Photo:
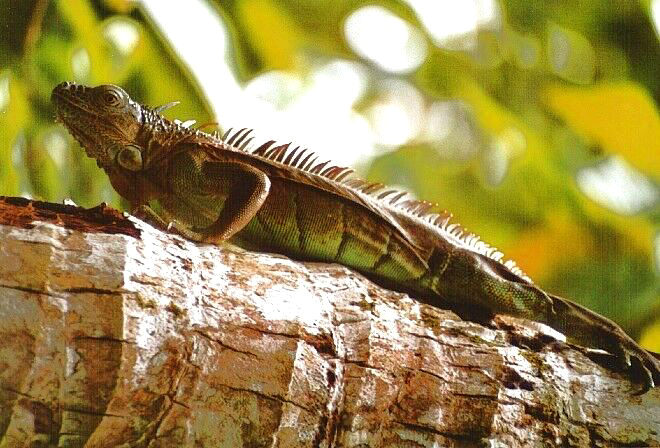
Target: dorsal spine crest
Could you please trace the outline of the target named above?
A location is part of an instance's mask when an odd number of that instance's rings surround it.
[[[500,263],[516,275],[527,281],[531,281],[516,264],[513,260],[503,260],[504,256],[502,252],[482,241],[479,236],[469,233],[458,224],[450,222],[452,215],[445,211],[441,213],[430,212],[438,205],[427,201],[412,199],[404,199],[408,193],[394,189],[386,189],[386,185],[377,182],[371,183],[353,176],[354,171],[350,168],[333,165],[329,166],[330,160],[317,163],[318,157],[315,153],[299,146],[291,149],[291,143],[276,145],[276,140],[269,140],[253,150],[249,147],[253,137],[245,138],[252,133],[253,129],[243,128],[234,132],[230,127],[222,137],[221,142],[238,151],[248,152],[252,155],[260,157],[298,169],[312,175],[326,179],[354,192],[368,196],[371,200],[384,207],[393,207],[397,210],[420,220],[425,223],[434,227],[452,238],[452,240],[466,248],[486,256]]]

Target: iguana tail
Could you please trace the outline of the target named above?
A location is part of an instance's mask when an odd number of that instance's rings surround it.
[[[643,391],[660,383],[660,355],[644,350],[616,324],[610,320],[580,305],[560,297],[548,294],[532,283],[509,270],[506,266],[487,256],[458,247],[444,263],[431,267],[435,271],[431,282],[433,291],[444,299],[454,302],[463,309],[470,306],[480,307],[496,314],[504,314],[536,321],[547,325],[565,335],[568,342],[582,346],[588,349],[604,350],[613,355],[616,367],[622,370],[633,369],[644,385]]]

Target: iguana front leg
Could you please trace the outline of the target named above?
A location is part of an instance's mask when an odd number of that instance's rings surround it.
[[[217,196],[219,202],[221,197],[226,197],[222,209],[214,222],[207,227],[196,227],[184,224],[186,211],[182,209],[176,216],[162,209],[159,214],[143,203],[132,210],[134,215],[166,231],[172,231],[191,240],[216,244],[226,241],[239,231],[255,216],[267,197],[270,187],[270,181],[266,174],[254,167],[238,162],[219,161],[195,163],[189,158],[178,165],[177,175],[173,177],[172,186],[176,194],[196,196],[203,195],[212,197]],[[181,219],[176,218],[181,214]]]
[[[249,165],[238,162],[206,162],[202,164],[198,184],[202,194],[225,194],[226,198],[223,208],[215,222],[207,228],[198,230],[202,236],[202,241],[216,244],[227,240],[244,227],[256,214],[263,204],[267,197],[270,189],[270,180],[266,174],[258,169]]]

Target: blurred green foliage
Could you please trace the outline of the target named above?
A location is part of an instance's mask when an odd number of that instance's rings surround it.
[[[433,139],[416,134],[400,145],[377,145],[376,157],[362,167],[363,174],[373,180],[403,186],[420,198],[435,201],[452,212],[464,226],[500,248],[544,288],[576,300],[618,321],[648,347],[660,351],[659,213],[660,125],[657,103],[660,98],[660,45],[648,1],[632,2],[537,2],[502,0],[496,5],[497,22],[442,43],[429,26],[429,19],[413,1],[206,0],[229,31],[229,65],[242,84],[271,72],[285,73],[305,81],[318,61],[353,60],[367,72],[368,87],[354,107],[356,113],[365,115],[383,100],[378,86],[386,79],[400,79],[421,93],[426,114],[436,105],[458,107],[446,137]],[[167,115],[204,123],[214,121],[207,86],[200,85],[168,41],[168,30],[161,29],[138,2],[123,0],[90,1],[0,0],[0,194],[29,196],[58,201],[68,197],[87,207],[102,201],[123,205],[104,175],[55,121],[49,99],[52,87],[65,79],[91,84],[110,83],[121,85],[141,102],[153,106],[181,99],[181,105]],[[427,52],[422,64],[411,70],[392,74],[354,49],[346,38],[345,21],[355,10],[377,4],[424,37]],[[624,160],[630,175],[650,188],[649,198],[639,207],[618,208],[588,192],[578,180],[601,170],[610,160]],[[205,39],[203,30],[192,29],[209,59],[224,57],[219,47]],[[111,36],[122,27],[135,35],[128,46]],[[624,204],[641,193],[622,184]],[[309,113],[324,121],[323,103]],[[364,33],[391,31],[365,28]]]

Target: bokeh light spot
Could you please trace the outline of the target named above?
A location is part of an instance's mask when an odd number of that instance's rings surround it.
[[[9,78],[8,71],[4,73],[0,74],[0,113],[4,112],[9,103],[10,99],[9,82]]]
[[[612,157],[598,166],[583,169],[577,175],[577,182],[581,190],[593,200],[610,209],[625,215],[632,215],[657,204],[660,199],[660,194],[655,186],[651,182],[628,165],[621,157]]]
[[[73,74],[75,80],[81,82],[85,82],[89,77],[91,65],[90,60],[89,54],[86,49],[81,47],[75,50],[72,55],[71,60],[71,65]]]
[[[344,25],[345,35],[349,44],[357,54],[373,62],[386,71],[394,73],[402,73],[411,71],[418,67],[425,59],[427,52],[426,43],[421,33],[409,23],[382,7],[376,6],[366,6],[355,11],[347,18]]]
[[[500,13],[498,5],[494,0],[407,0],[407,3],[411,6],[437,46],[448,49],[457,50],[473,50],[477,42],[476,34],[479,29],[488,29],[497,30],[500,26]]]
[[[134,24],[125,20],[112,20],[105,26],[104,33],[105,37],[112,42],[115,46],[122,54],[127,55],[133,52],[139,41],[139,32]]]
[[[595,75],[595,71],[596,59],[594,51],[589,41],[584,37],[578,33],[551,23],[548,29],[548,61],[551,71],[563,79],[579,84],[587,84],[592,83]]]
[[[382,145],[395,147],[406,143],[418,135],[422,126],[425,109],[424,99],[419,91],[412,85],[406,81],[390,79],[380,83],[376,101],[365,111],[374,132],[377,143]]]

